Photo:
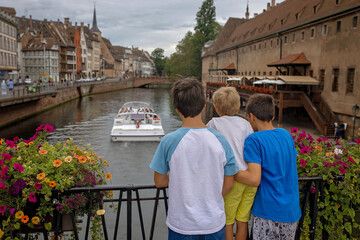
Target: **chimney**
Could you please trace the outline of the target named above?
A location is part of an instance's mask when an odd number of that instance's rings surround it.
[[[89,24],[87,26],[90,30],[90,24]]]
[[[40,40],[42,43],[43,39],[43,33],[41,31],[40,36]]]
[[[32,28],[32,15],[30,15],[29,18],[30,28]]]
[[[75,22],[75,28],[77,28],[77,22]]]
[[[254,17],[258,16],[258,13],[254,13]]]
[[[57,19],[57,22],[60,23],[60,19]]]
[[[83,30],[84,26],[84,22],[79,23],[81,24],[81,27]]]
[[[268,1],[267,6],[267,10],[271,9],[270,8],[270,3]]]
[[[275,0],[271,0],[271,7],[274,7],[275,5],[276,0],[275,2]]]
[[[45,17],[44,22],[45,23],[47,23],[47,19]]]
[[[69,18],[67,16],[65,19],[64,17],[64,22],[65,26],[68,26],[69,22]]]

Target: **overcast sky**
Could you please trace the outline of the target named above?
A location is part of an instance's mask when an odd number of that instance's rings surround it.
[[[204,0],[98,0],[96,3],[97,23],[103,37],[109,38],[113,45],[119,45],[127,47],[133,46],[146,50],[150,53],[156,48],[161,48],[165,50],[165,55],[168,56],[175,52],[175,48],[177,44],[185,35],[186,31],[192,31],[196,23],[195,16]],[[94,5],[94,1],[83,0],[1,0],[0,5],[2,6],[15,8],[18,16],[27,16],[32,15],[33,19],[42,20],[45,18],[55,21],[59,18],[62,22],[65,17],[69,17],[73,24],[82,22],[92,25]],[[224,25],[229,17],[236,17],[241,18],[245,16],[246,6],[246,0],[214,0],[217,21],[221,24]],[[270,0],[249,0],[249,7],[251,18],[255,12],[260,14]],[[284,0],[276,0],[276,3],[282,2]]]

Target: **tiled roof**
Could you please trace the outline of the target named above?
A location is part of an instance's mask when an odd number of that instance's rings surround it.
[[[297,54],[292,54],[285,57],[279,60],[269,64],[267,66],[271,67],[274,66],[278,66],[297,65],[311,65],[311,63],[306,57],[304,54],[305,53],[299,53]]]
[[[1,10],[14,17],[16,16],[16,12],[15,8],[4,7],[0,7],[0,11]]]
[[[39,50],[43,50],[44,46],[44,45],[41,39],[39,38],[33,38],[28,42],[27,46],[22,49],[24,51]],[[46,43],[45,49],[48,50],[52,49],[53,46],[58,44],[55,38],[45,38],[47,45]]]
[[[228,39],[225,44],[222,45],[217,52],[249,42],[257,39],[263,37],[281,32],[305,24],[321,19],[330,15],[360,6],[359,0],[341,0],[337,6],[335,1],[323,0],[285,0],[285,1],[277,5],[242,24],[237,24],[237,26]]]
[[[218,69],[223,70],[235,70],[236,69],[234,63],[232,63],[224,67]]]

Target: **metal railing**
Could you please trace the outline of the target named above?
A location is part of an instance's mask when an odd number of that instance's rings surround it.
[[[138,217],[141,231],[141,240],[154,239],[155,227],[160,200],[165,205],[165,214],[167,214],[168,207],[167,203],[168,197],[166,188],[157,189],[154,185],[126,186],[102,186],[72,188],[61,194],[70,194],[86,192],[91,193],[88,206],[88,213],[86,218],[85,229],[82,230],[83,239],[87,240],[89,236],[92,204],[94,199],[93,196],[97,196],[95,203],[102,205],[105,204],[116,204],[115,209],[115,225],[110,235],[105,215],[101,215],[101,219],[104,239],[109,240],[112,234],[112,239],[116,240],[120,236],[126,236],[127,240],[133,239],[133,221],[134,217],[133,212],[133,204],[136,204]],[[306,213],[308,210],[311,221],[310,226],[310,234],[309,239],[316,239],[316,220],[318,216],[318,200],[323,194],[323,181],[322,177],[300,177],[299,181],[301,197],[300,204],[302,216],[298,223],[295,240],[299,240],[303,226]],[[146,201],[153,201],[154,203],[152,211],[150,232],[146,235],[143,211],[144,208],[142,204]],[[120,214],[124,203],[126,210],[126,232],[119,232]],[[59,214],[53,214],[56,218],[54,230],[55,239],[62,234],[61,223]],[[79,234],[76,224],[76,219],[75,214],[71,214],[73,228],[73,235],[76,239],[80,239]],[[102,199],[100,196],[103,191],[114,191],[113,199]],[[44,239],[48,239],[48,232],[42,228]],[[310,189],[313,185],[319,190],[312,194]],[[53,194],[53,199],[60,198],[60,192],[55,193],[57,194]],[[140,197],[140,191],[147,192],[146,196]],[[322,237],[326,237],[327,233],[323,230]],[[145,219],[150,219],[148,215]],[[165,218],[160,220],[165,222]],[[28,234],[25,232],[27,240]],[[109,214],[107,210],[106,215]]]

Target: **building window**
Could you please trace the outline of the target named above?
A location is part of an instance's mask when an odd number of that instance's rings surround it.
[[[306,32],[302,31],[301,36],[301,37],[302,42],[305,38],[305,33]]]
[[[336,5],[339,5],[340,0],[335,0]]]
[[[261,49],[261,42],[258,47],[259,49],[260,51]]]
[[[313,9],[313,13],[316,13],[317,11],[317,6],[314,6]]]
[[[273,45],[273,40],[271,40],[270,42],[270,46],[272,49]]]
[[[266,76],[266,71],[265,72],[264,70],[263,75]]]
[[[310,70],[309,73],[310,77],[313,77],[313,70]]]
[[[311,28],[310,30],[311,34],[310,32],[310,38],[314,38],[315,36],[315,28]]]
[[[321,91],[324,90],[325,76],[325,69],[320,69],[319,76],[319,86]]]
[[[264,43],[264,48],[266,48],[267,44],[267,42]]]
[[[253,73],[253,76],[257,75],[256,74],[255,70]]]
[[[352,26],[353,28],[357,28],[358,24],[358,16],[354,16],[352,20]]]
[[[258,76],[262,75],[261,74],[260,70],[259,72],[258,70]],[[264,75],[265,75],[265,74],[264,73]]]
[[[322,34],[325,35],[328,33],[328,26],[329,25],[325,24],[324,23],[323,28]]]
[[[256,45],[254,45],[254,50],[256,50]]]
[[[269,75],[272,76],[272,71],[269,71]]]
[[[284,44],[287,44],[287,36],[284,36]]]
[[[296,20],[300,19],[299,18],[299,14],[297,12],[295,15]]]
[[[292,38],[292,42],[295,43],[296,39],[296,35],[297,34],[293,33]]]
[[[333,71],[333,77],[332,90],[333,92],[337,92],[338,90],[338,86],[339,74],[339,70],[338,68],[334,68]]]
[[[278,37],[277,42],[277,46],[279,46],[279,43],[280,41]]]
[[[336,27],[336,31],[337,33],[341,31],[341,21],[337,21]]]
[[[347,73],[346,90],[346,94],[353,93],[354,87],[355,68],[349,68]]]

